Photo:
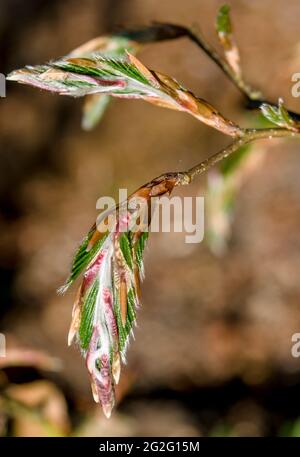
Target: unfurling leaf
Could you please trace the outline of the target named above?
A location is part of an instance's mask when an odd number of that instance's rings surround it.
[[[92,57],[67,57],[42,66],[29,66],[11,73],[8,79],[31,85],[46,90],[64,95],[77,97],[94,94],[100,94],[123,98],[142,99],[156,105],[189,113],[204,123],[228,135],[237,136],[241,134],[240,128],[232,122],[226,119],[204,100],[197,97],[179,84],[176,80],[147,68],[135,57],[128,53],[127,59],[114,59],[96,55]]]
[[[90,376],[93,395],[95,401],[101,404],[104,414],[109,417],[115,402],[115,386],[119,381],[121,366],[121,360],[125,362],[127,345],[136,320],[136,310],[140,303],[140,282],[143,277],[143,253],[148,236],[148,230],[152,215],[153,205],[160,196],[171,193],[174,187],[179,184],[187,184],[190,179],[185,173],[168,173],[157,178],[140,188],[129,197],[127,201],[101,214],[97,222],[91,229],[79,248],[74,259],[70,275],[60,292],[64,292],[76,279],[84,271],[82,282],[78,290],[73,309],[72,321],[69,334],[69,345],[75,339],[79,346],[85,359]]]
[[[232,32],[232,27],[230,17],[230,6],[226,4],[221,6],[218,12],[216,23],[217,32],[220,34],[226,35],[230,35]]]
[[[172,39],[188,35],[188,29],[171,24],[157,23],[152,25],[134,29],[121,31],[112,35],[97,37],[78,47],[69,53],[67,57],[92,57],[98,54],[104,57],[121,59],[125,57],[127,51],[134,55],[139,51],[142,45],[146,43]],[[83,110],[82,127],[85,130],[92,130],[101,119],[109,104],[110,97],[103,95],[92,95],[87,97]]]
[[[128,37],[116,35],[96,37],[95,38],[80,46],[69,53],[67,57],[91,57],[98,54],[108,58],[124,58],[127,51],[135,54],[138,50],[140,46],[137,42],[132,40]],[[99,123],[109,104],[111,97],[107,95],[95,94],[87,97],[84,103],[82,121],[82,128],[87,131],[91,130]]]
[[[232,26],[230,16],[230,7],[227,5],[223,5],[219,10],[217,17],[216,24],[216,28],[220,42],[223,47],[225,55],[226,60],[233,70],[238,77],[241,77],[241,72],[239,51],[234,39],[232,32]]]
[[[272,123],[280,127],[285,128],[297,132],[299,131],[299,125],[293,120],[284,106],[282,98],[280,98],[278,102],[278,107],[264,103],[261,107],[261,110],[266,119],[267,119]]]

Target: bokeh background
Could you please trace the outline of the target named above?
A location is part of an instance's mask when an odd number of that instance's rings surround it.
[[[115,100],[98,126],[89,133],[80,128],[82,100],[68,99],[9,82],[6,98],[0,99],[0,331],[7,336],[7,359],[0,359],[0,435],[27,436],[37,435],[122,436],[220,436],[270,436],[300,435],[300,360],[291,356],[291,336],[300,330],[300,171],[299,142],[285,140],[260,143],[251,154],[263,154],[263,159],[239,185],[229,246],[222,256],[216,256],[205,243],[189,245],[184,242],[184,233],[152,234],[145,256],[146,278],[143,287],[143,305],[138,314],[138,324],[118,391],[119,403],[109,422],[93,402],[84,362],[75,348],[67,348],[66,340],[75,290],[58,297],[56,290],[66,278],[74,250],[97,216],[95,202],[102,195],[116,196],[120,186],[131,191],[164,172],[186,169],[228,143],[228,139],[189,116],[134,101]],[[110,33],[119,28],[147,24],[154,20],[172,22],[189,26],[197,24],[211,44],[218,45],[214,30],[215,15],[222,2],[215,0],[127,0],[0,0],[0,72],[5,73],[28,64],[37,64],[62,55],[95,36]],[[281,95],[291,109],[300,111],[300,100],[291,97],[291,74],[300,71],[299,0],[231,0],[232,14],[246,79],[275,101]],[[241,96],[215,65],[193,44],[184,38],[176,41],[147,45],[139,56],[149,67],[171,75],[214,105],[224,114],[245,126],[251,121],[244,111]],[[177,195],[207,195],[207,180],[202,176],[190,187],[176,190]]]

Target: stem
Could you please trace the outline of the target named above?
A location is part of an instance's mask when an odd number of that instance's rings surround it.
[[[300,134],[284,128],[276,128],[272,129],[245,129],[244,134],[229,145],[198,164],[194,166],[184,173],[190,183],[196,176],[205,172],[210,168],[219,162],[228,157],[244,145],[256,140],[268,138],[268,139],[288,137],[300,137]]]
[[[151,43],[160,41],[177,39],[184,36],[191,40],[193,42],[211,59],[215,62],[215,63],[236,87],[246,99],[246,108],[252,110],[259,109],[262,104],[266,103],[273,106],[277,106],[277,104],[271,101],[266,100],[261,92],[253,88],[245,82],[241,76],[235,73],[233,69],[221,55],[208,43],[205,40],[198,30],[192,30],[184,26],[167,23],[158,23],[151,24],[153,25],[131,30],[124,30],[115,34],[118,36],[123,36],[141,43]],[[288,113],[295,121],[300,121],[300,114],[289,110]]]
[[[266,100],[261,92],[253,88],[246,83],[240,75],[236,74],[229,64],[227,62],[217,51],[204,40],[202,36],[200,36],[199,32],[195,33],[194,31],[187,29],[187,36],[199,47],[205,52],[208,57],[212,59],[223,72],[245,97],[247,101],[246,107],[251,110],[259,109],[261,105],[265,103],[273,106],[277,106],[277,104],[271,101]],[[288,110],[288,114],[296,121],[300,121],[300,114],[293,111]]]
[[[189,38],[199,47],[205,52],[208,57],[212,59],[223,72],[233,83],[248,100],[254,100],[258,101],[262,95],[259,91],[252,88],[243,80],[241,76],[234,72],[234,71],[224,58],[220,56],[216,50],[204,40],[202,36],[200,36],[199,31],[197,34],[191,30],[188,30],[187,33]]]

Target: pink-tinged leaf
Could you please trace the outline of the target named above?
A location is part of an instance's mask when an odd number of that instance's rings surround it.
[[[114,223],[105,234],[98,232],[97,223],[93,226],[76,255],[74,275],[78,271],[78,267],[84,259],[87,252],[89,261],[85,268],[82,282],[76,296],[69,338],[70,343],[74,338],[79,345],[85,360],[90,377],[93,396],[96,402],[101,404],[104,414],[109,417],[115,402],[115,387],[119,381],[121,369],[121,361],[125,361],[128,344],[136,319],[136,310],[140,303],[140,282],[143,276],[143,253],[148,235],[148,231],[141,230],[145,224],[144,216],[150,214],[146,226],[146,230],[151,222],[151,213],[150,208],[152,197],[156,198],[165,195],[170,194],[176,185],[188,183],[190,179],[185,173],[167,173],[155,179],[141,187],[130,196],[127,201],[122,203],[105,214],[99,221],[99,229],[113,211],[115,214]],[[143,199],[145,204],[142,208],[136,204],[137,199]],[[95,250],[98,242],[102,242],[101,247]]]
[[[230,136],[238,136],[243,133],[238,126],[221,115],[217,110],[204,100],[196,96],[191,92],[182,87],[175,79],[149,69],[128,52],[127,59],[110,59],[99,55],[92,57],[68,57],[41,67],[29,67],[24,70],[16,70],[7,78],[32,85],[36,85],[44,89],[76,97],[91,94],[105,94],[120,98],[126,98],[141,99],[159,106],[189,113],[200,121]]]

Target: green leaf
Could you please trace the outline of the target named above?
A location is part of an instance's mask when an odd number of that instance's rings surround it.
[[[144,231],[146,232],[143,232],[137,242],[136,242],[134,247],[137,261],[140,268],[141,268],[143,260],[143,255],[146,243],[147,240],[149,236],[149,232],[148,231]]]
[[[85,105],[82,119],[82,128],[87,131],[92,130],[99,121],[100,121],[110,102],[111,98],[109,95],[98,94],[93,96],[96,97],[93,101],[89,100]]]
[[[127,297],[127,323],[131,330],[132,325],[136,318],[135,307],[135,301],[136,303],[135,297],[135,293],[133,289],[129,289]]]
[[[119,351],[123,351],[126,345],[127,338],[128,334],[123,326],[122,321],[120,305],[118,298],[118,290],[115,290],[114,297],[114,312],[116,316],[117,326],[118,326],[119,346]]]
[[[107,236],[108,235],[104,235],[103,238],[98,241],[89,251],[87,250],[88,244],[94,232],[92,229],[84,239],[82,243],[79,247],[74,257],[72,265],[70,274],[64,286],[59,290],[64,293],[68,288],[78,277],[82,273],[98,252],[101,248]]]
[[[125,61],[121,59],[120,60],[110,59],[106,59],[106,62],[110,68],[128,77],[147,85],[151,85],[148,79],[140,72],[136,66],[131,63]]]
[[[97,279],[89,291],[85,300],[84,300],[81,317],[80,323],[79,334],[81,348],[85,350],[88,348],[92,336],[93,330],[93,325],[95,305],[99,288],[99,280]]]
[[[128,290],[127,299],[127,314],[125,327],[123,327],[123,329],[126,339],[128,338],[131,330],[136,319],[135,306],[135,293],[133,288],[132,288]]]
[[[132,252],[130,236],[127,232],[125,232],[120,235],[119,242],[121,251],[126,262],[128,266],[132,271],[133,268],[133,263]]]
[[[284,106],[282,99],[279,98],[278,107],[265,103],[260,107],[261,111],[265,117],[272,123],[280,127],[285,128],[292,130],[297,130],[296,124],[294,120],[290,116],[288,112]]]
[[[167,108],[187,112],[206,124],[231,136],[235,136],[241,133],[241,129],[235,124],[225,118],[204,100],[197,97],[191,92],[183,88],[175,79],[149,69],[131,54],[126,55],[128,60],[120,59],[120,60],[105,58],[96,54],[91,58],[73,57],[65,58],[49,63],[43,73],[36,72],[34,67],[17,70],[8,75],[7,79],[30,85],[63,95],[77,97],[99,93],[124,98],[140,98],[150,103]],[[82,80],[82,84],[77,83]]]
[[[122,59],[118,60],[104,57],[100,55],[96,55],[93,59],[86,59],[86,65],[84,65],[85,60],[73,58],[74,59],[61,60],[53,63],[52,66],[55,68],[73,73],[112,79],[120,77],[129,78],[149,86],[150,82],[133,64]],[[76,59],[79,63],[76,63]]]
[[[216,23],[216,28],[218,33],[222,33],[223,34],[228,35],[232,33],[232,30],[230,16],[230,6],[226,4],[222,6],[221,6],[218,12]]]

